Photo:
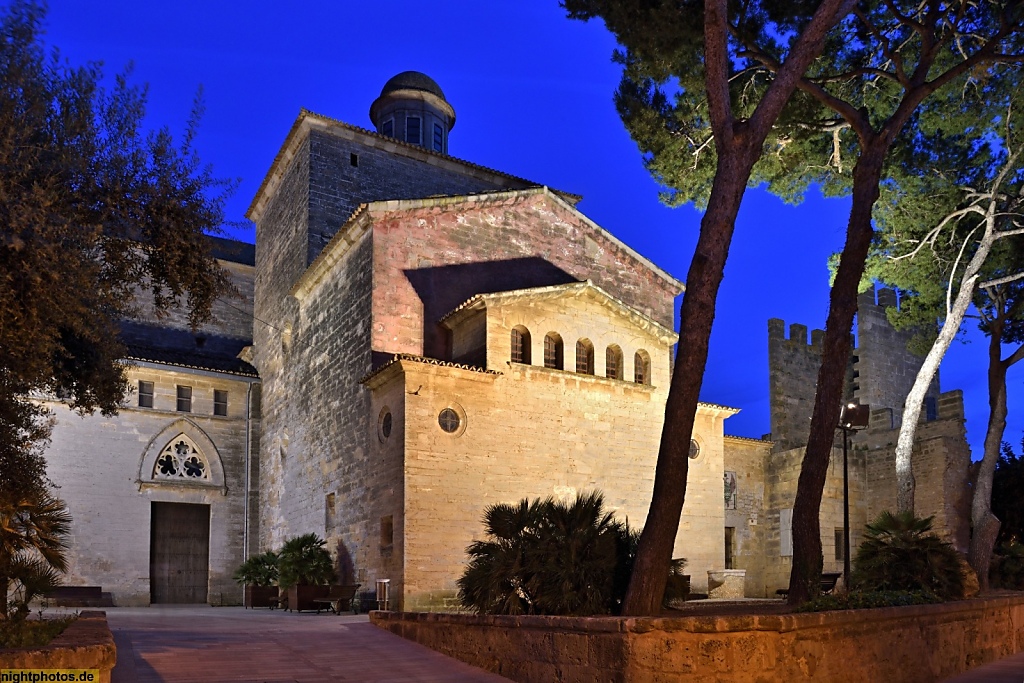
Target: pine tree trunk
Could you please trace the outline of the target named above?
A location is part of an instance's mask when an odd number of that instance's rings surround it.
[[[972,298],[976,277],[965,277],[953,305],[945,320],[941,330],[918,371],[915,381],[906,399],[896,449],[897,499],[897,511],[914,513],[916,484],[912,470],[912,455],[917,426],[929,386],[937,373],[942,359],[959,330]],[[983,262],[988,252],[987,248],[979,260]],[[971,263],[978,259],[977,253]]]
[[[995,469],[1006,424],[1007,402],[1006,376],[1009,364],[1001,359],[1002,317],[990,328],[988,381],[990,414],[984,445],[984,452],[974,486],[971,516],[971,536],[967,560],[976,573],[981,591],[989,588],[988,574],[991,557],[997,539],[1000,523],[991,510],[991,498]]]
[[[0,575],[0,619],[8,619],[8,594],[10,587],[10,581],[8,575]]]
[[[852,340],[852,326],[857,307],[858,287],[864,268],[873,233],[871,222],[872,208],[879,195],[879,180],[888,145],[876,138],[871,145],[865,145],[854,169],[853,196],[846,241],[837,274],[830,295],[830,305],[823,343],[822,361],[817,378],[817,388],[807,447],[801,468],[792,519],[793,555],[788,598],[789,604],[800,604],[818,594],[823,563],[819,513],[830,458],[839,421],[846,371]]]
[[[717,296],[734,229],[735,220],[753,163],[740,164],[731,156],[720,158],[708,210],[702,221],[699,239],[686,281],[686,292],[682,301],[678,350],[667,402],[650,509],[640,538],[635,564],[623,606],[623,615],[653,615],[660,611],[685,494],[689,460],[689,447],[706,361]]]
[[[733,118],[729,89],[729,44],[728,3],[723,0],[705,0],[705,81],[718,159],[712,191],[686,282],[687,290],[682,302],[678,350],[667,402],[650,509],[640,539],[635,564],[623,606],[623,615],[649,615],[659,613],[684,500],[688,473],[689,446],[704,373],[718,290],[722,279],[739,207],[754,164],[760,157],[765,139],[808,66],[821,53],[828,30],[853,7],[853,0],[822,0],[751,117],[740,123]]]

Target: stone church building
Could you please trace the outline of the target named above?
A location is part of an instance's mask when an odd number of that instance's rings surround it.
[[[102,586],[118,605],[180,602],[239,603],[242,594],[230,576],[244,557],[310,531],[327,538],[344,579],[372,588],[375,579],[390,578],[393,606],[405,609],[451,608],[467,545],[482,535],[481,518],[486,504],[602,490],[608,507],[635,526],[643,523],[649,505],[674,346],[674,311],[684,285],[577,210],[579,197],[459,159],[447,153],[456,114],[433,79],[408,71],[389,80],[370,109],[372,131],[303,110],[288,133],[246,215],[256,224],[256,246],[215,239],[215,253],[245,298],[218,302],[215,321],[194,335],[182,315],[125,323],[133,391],[118,417],[78,417],[52,400],[58,420],[48,457],[51,475],[74,518],[69,584]],[[820,347],[820,334],[794,324],[787,340],[781,321],[769,322],[773,437],[758,440],[725,435],[725,420],[738,409],[704,403],[698,407],[686,501],[674,555],[687,558],[694,591],[708,590],[708,570],[745,569],[745,594],[761,597],[788,583],[789,523]],[[887,293],[861,301],[860,343],[850,367],[850,396],[872,404],[872,425],[851,451],[853,530],[894,500],[891,471],[899,407],[917,365],[884,319]],[[958,394],[938,395],[936,386],[917,461],[919,500],[939,513],[940,526],[953,537],[968,458]],[[841,460],[834,459],[822,511],[826,569],[842,565],[834,531],[842,528]]]

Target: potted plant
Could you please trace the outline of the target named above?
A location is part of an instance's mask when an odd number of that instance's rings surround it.
[[[288,609],[297,611],[318,609],[313,600],[328,597],[330,583],[335,580],[335,573],[331,556],[325,548],[326,541],[313,532],[286,540],[278,554],[279,584],[283,590],[287,590]]]
[[[272,551],[267,551],[261,554],[252,556],[239,566],[233,577],[236,582],[244,586],[244,606],[248,608],[259,607],[271,607],[276,606],[279,593],[278,585],[274,585],[278,578],[278,555]]]

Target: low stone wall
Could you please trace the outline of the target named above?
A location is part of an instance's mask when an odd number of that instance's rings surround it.
[[[698,681],[739,682],[796,681],[932,683],[987,662],[1024,650],[1024,594],[922,606],[783,615],[658,618],[594,617],[590,618],[482,616],[453,614],[371,612],[371,621],[380,627],[465,662],[521,682],[611,682]]]
[[[116,650],[112,634],[107,623],[105,611],[83,611],[77,620],[47,646],[29,649],[0,649],[0,669],[95,669],[99,671],[98,683],[110,683],[112,670],[116,662]]]

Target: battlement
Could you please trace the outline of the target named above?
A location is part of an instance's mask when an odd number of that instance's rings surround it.
[[[789,326],[789,335],[787,340],[785,320],[773,318],[768,320],[769,342],[788,342],[795,345],[808,345],[807,336],[808,328],[805,324],[794,323]],[[810,346],[816,347],[819,354],[824,338],[824,330],[814,329],[811,333]]]

